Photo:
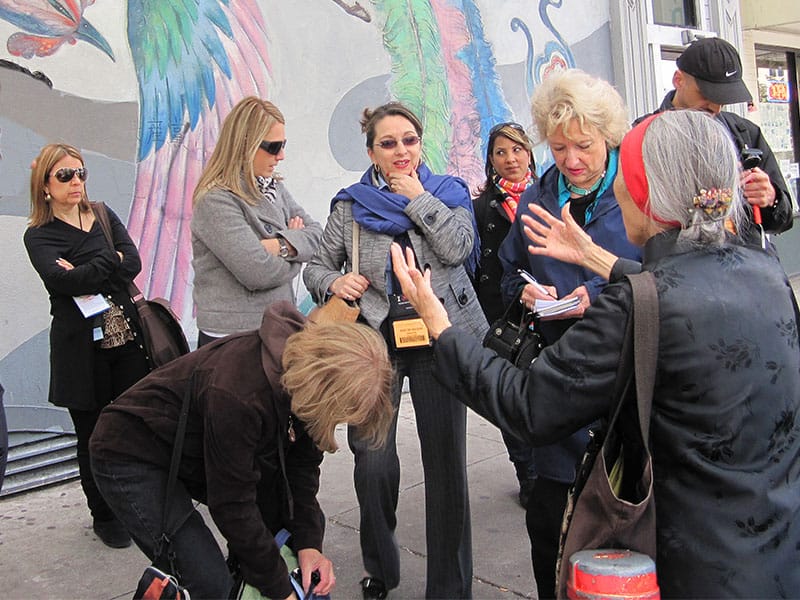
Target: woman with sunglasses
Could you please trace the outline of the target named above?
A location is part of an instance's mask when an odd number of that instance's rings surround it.
[[[67,408],[75,429],[80,480],[92,516],[94,533],[110,548],[124,548],[131,544],[130,538],[97,489],[90,467],[88,444],[101,410],[114,399],[149,371],[146,355],[139,341],[138,314],[127,291],[128,285],[141,269],[139,254],[121,221],[111,209],[107,208],[114,244],[111,248],[88,200],[85,184],[88,172],[79,149],[65,144],[48,144],[31,165],[31,213],[24,243],[30,259],[48,291],[51,305],[49,402]]]
[[[473,203],[481,244],[481,256],[474,282],[479,301],[490,325],[502,317],[505,311],[501,290],[503,267],[498,257],[498,250],[514,222],[520,195],[536,181],[531,142],[522,126],[513,122],[505,122],[497,125],[490,130],[487,144],[485,168],[486,179]],[[531,446],[503,433],[503,439],[519,483],[519,501],[522,507],[526,507],[536,478],[533,450]]]
[[[224,121],[217,144],[202,174],[193,196],[192,237],[194,280],[193,298],[197,308],[198,346],[229,334],[259,328],[266,305],[281,300],[296,301],[293,283],[304,262],[310,259],[318,246],[322,229],[292,197],[275,171],[279,162],[283,160],[286,141],[284,116],[273,103],[254,97],[246,97],[233,108]]]
[[[441,386],[433,376],[434,364],[428,333],[408,305],[393,274],[389,251],[392,241],[414,249],[422,264],[435,265],[434,289],[459,325],[479,336],[488,328],[469,276],[476,266],[479,247],[468,188],[458,177],[434,175],[422,161],[422,126],[417,116],[401,103],[391,102],[373,110],[365,109],[361,124],[371,165],[357,182],[335,195],[319,251],[304,270],[304,281],[315,300],[321,304],[332,294],[360,306],[361,319],[385,335],[396,371],[392,402],[398,407],[404,377],[408,377],[417,422],[425,480],[427,559],[426,598],[471,598],[471,536],[466,467],[466,414],[454,394]],[[380,450],[371,449],[358,439],[357,428],[348,428],[348,440],[355,457],[354,481],[360,507],[361,550],[366,573],[361,583],[364,598],[383,598],[400,583],[399,556],[395,533],[400,471],[396,447],[397,414],[387,444]],[[359,273],[352,273],[354,223],[360,227]]]
[[[620,96],[610,84],[576,69],[549,76],[535,91],[532,98],[532,115],[539,137],[547,142],[555,163],[520,198],[521,207],[499,252],[504,271],[503,294],[506,302],[513,301],[521,291],[520,302],[531,307],[535,300],[578,296],[581,304],[574,310],[540,322],[539,330],[548,345],[556,343],[566,331],[583,317],[584,312],[606,286],[607,280],[582,267],[546,257],[529,255],[521,217],[530,214],[528,204],[540,206],[557,217],[566,204],[575,220],[595,242],[620,256],[639,260],[641,251],[628,241],[612,184],[617,172],[619,143],[629,128],[627,110]],[[588,428],[584,428],[559,442],[535,449],[537,476],[526,511],[526,521],[531,544],[533,565],[539,596],[548,599],[555,594],[555,566],[562,518],[569,488],[574,480],[576,464],[580,461],[588,440]],[[527,270],[541,285],[537,286],[522,280],[517,269]]]

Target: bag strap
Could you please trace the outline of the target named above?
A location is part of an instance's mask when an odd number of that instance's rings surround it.
[[[116,252],[116,249],[113,240],[113,235],[110,220],[108,214],[106,205],[102,202],[91,202],[91,206],[96,218],[102,229],[110,248]],[[128,291],[129,295],[138,308],[140,303],[144,302],[144,295],[132,279],[128,284]]]
[[[191,515],[191,511],[181,519],[171,531],[167,531],[168,510],[171,505],[177,479],[185,436],[191,397],[194,387],[195,378],[193,373],[190,379],[183,397],[172,453],[162,514],[161,525],[161,534],[158,542],[155,547],[153,564],[157,563],[167,550],[171,542],[171,538]]]
[[[627,275],[633,291],[634,368],[639,419],[643,441],[647,445],[649,441],[649,431],[659,343],[659,304],[655,278],[651,272],[644,271],[638,274]]]
[[[353,219],[352,240],[352,272],[357,275],[359,274],[359,255],[360,233],[360,225]]]

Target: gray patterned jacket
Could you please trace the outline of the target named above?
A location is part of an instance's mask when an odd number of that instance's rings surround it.
[[[450,209],[427,191],[408,203],[405,212],[416,225],[408,234],[420,265],[431,265],[433,289],[443,301],[453,323],[477,336],[483,336],[488,327],[471,282],[463,264],[471,252],[475,234],[469,212],[464,208]],[[326,299],[330,285],[345,271],[351,270],[353,217],[351,201],[342,200],[336,203],[327,221],[319,250],[306,267],[303,275],[306,286],[316,302],[321,303]],[[362,316],[377,330],[388,314],[387,279],[390,246],[393,240],[392,236],[368,230],[361,227],[359,248],[360,273],[371,282],[359,302]]]

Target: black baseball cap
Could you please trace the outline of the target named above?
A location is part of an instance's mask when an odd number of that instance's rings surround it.
[[[703,96],[712,102],[722,105],[743,102],[752,102],[752,97],[742,80],[742,64],[738,53],[734,46],[719,37],[697,39],[679,57],[676,62],[678,69],[694,77]]]

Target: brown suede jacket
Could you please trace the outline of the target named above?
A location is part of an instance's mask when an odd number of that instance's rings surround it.
[[[290,399],[280,384],[282,354],[287,337],[303,327],[305,320],[290,302],[280,302],[268,307],[260,330],[227,337],[203,347],[152,372],[106,408],[100,418],[89,445],[92,455],[107,460],[136,460],[158,465],[168,470],[181,405],[188,386],[191,390],[190,408],[178,479],[195,499],[206,504],[214,520],[240,564],[244,579],[268,597],[284,598],[292,592],[286,568],[272,535],[284,526],[292,533],[292,547],[322,549],[324,517],[316,498],[322,454],[295,418],[296,442],[288,442]]]

